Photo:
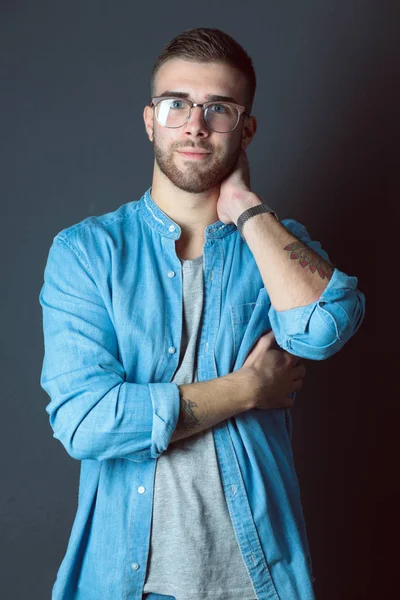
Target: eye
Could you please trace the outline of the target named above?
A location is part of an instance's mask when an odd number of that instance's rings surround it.
[[[171,103],[171,108],[176,109],[182,109],[185,105],[185,103],[183,101],[179,100],[173,100]]]
[[[227,112],[227,108],[225,105],[221,104],[213,104],[209,106],[209,109],[214,112],[223,114]]]

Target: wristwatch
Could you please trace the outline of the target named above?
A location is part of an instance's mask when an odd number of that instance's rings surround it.
[[[239,217],[237,221],[237,228],[243,240],[246,242],[246,240],[242,232],[243,226],[246,221],[252,217],[258,214],[263,213],[272,213],[279,222],[279,219],[275,211],[266,204],[264,203],[252,207],[244,211]]]

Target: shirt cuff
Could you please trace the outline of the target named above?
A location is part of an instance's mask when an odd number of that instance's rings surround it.
[[[335,268],[330,281],[318,300],[308,305],[283,311],[277,311],[271,306],[269,313],[270,322],[277,342],[281,347],[295,355],[315,360],[321,360],[329,357],[339,350],[344,344],[357,330],[361,324],[365,311],[365,295],[357,289],[358,281],[356,277],[349,276]]]
[[[149,387],[153,408],[153,417],[152,438],[150,454],[152,458],[158,458],[167,448],[178,421],[180,410],[180,398],[178,385],[169,383],[150,383]]]

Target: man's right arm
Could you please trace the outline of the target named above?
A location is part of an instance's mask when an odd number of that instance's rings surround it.
[[[190,384],[179,385],[180,401],[180,412],[176,427],[169,443],[188,437],[211,427],[242,412],[255,408],[263,409],[290,408],[294,405],[290,394],[299,390],[302,385],[302,379],[305,374],[305,369],[299,358],[277,347],[273,332],[271,331],[259,337],[249,353],[242,367],[233,373],[212,380]]]
[[[179,385],[180,399],[180,413],[176,428],[169,443],[194,435],[238,414],[254,407],[254,392],[249,384],[247,375],[243,370],[238,371],[212,380]]]

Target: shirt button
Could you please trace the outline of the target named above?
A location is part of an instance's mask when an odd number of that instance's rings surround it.
[[[170,354],[174,354],[176,350],[174,347],[169,347],[168,351]]]
[[[134,570],[138,570],[140,568],[138,563],[132,563],[131,568]]]
[[[141,486],[139,488],[138,486],[138,491],[141,495],[142,494],[145,492],[145,487]]]
[[[175,227],[176,226],[172,225],[170,226],[169,227],[169,231],[171,232],[175,231]]]
[[[170,271],[169,273],[168,271],[168,276],[169,278],[173,278],[175,276],[175,272],[174,271]]]

